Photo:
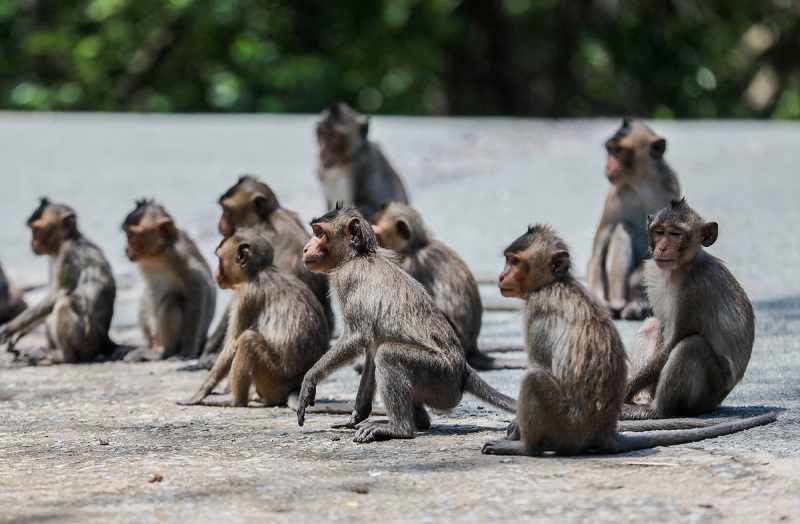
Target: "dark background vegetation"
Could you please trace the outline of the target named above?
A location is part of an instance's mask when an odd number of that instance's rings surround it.
[[[559,117],[630,114],[656,118],[711,118],[718,117],[790,119],[800,117],[800,0],[269,0],[0,0],[0,109],[184,112],[316,112],[334,100],[343,99],[368,114],[503,115]]]

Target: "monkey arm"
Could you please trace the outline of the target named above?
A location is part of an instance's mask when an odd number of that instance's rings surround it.
[[[13,338],[12,344],[39,325],[44,318],[51,313],[58,299],[67,294],[57,289],[50,293],[39,303],[24,311],[12,320],[0,327],[0,343],[4,343]]]
[[[626,402],[630,402],[633,397],[641,390],[657,382],[662,369],[666,364],[671,352],[659,346],[654,356],[644,367],[635,374],[629,382],[626,398]]]
[[[187,401],[179,401],[178,404],[183,405],[199,405],[228,374],[230,370],[236,349],[236,341],[231,337],[227,337],[222,351],[203,383],[195,395]]]
[[[365,362],[356,399],[354,410],[349,419],[344,422],[333,424],[331,428],[355,428],[358,423],[368,418],[372,411],[372,407],[376,385],[374,356],[372,352],[368,350]]]
[[[205,357],[211,354],[218,353],[222,351],[224,345],[224,341],[228,328],[231,303],[229,302],[224,311],[216,327],[206,342],[202,352],[201,357]]]
[[[305,414],[305,408],[310,405],[314,405],[317,384],[334,372],[356,358],[367,345],[367,341],[362,336],[349,334],[345,331],[334,346],[326,353],[320,359],[304,376],[299,396],[297,413],[299,426],[303,426]]]

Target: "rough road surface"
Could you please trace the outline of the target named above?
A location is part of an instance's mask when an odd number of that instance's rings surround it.
[[[669,141],[667,157],[679,175],[688,200],[705,218],[720,222],[720,240],[710,250],[725,260],[753,300],[757,316],[756,346],[746,375],[718,413],[736,417],[776,409],[780,420],[771,425],[699,443],[608,457],[506,458],[480,455],[481,444],[502,434],[511,417],[468,398],[452,413],[433,415],[433,428],[412,440],[356,445],[351,431],[329,429],[338,416],[309,415],[303,428],[287,408],[228,409],[178,406],[175,402],[193,395],[204,374],[177,372],[182,363],[64,365],[19,367],[0,354],[0,522],[252,521],[311,522],[377,520],[395,522],[518,520],[599,521],[792,521],[800,519],[800,277],[800,213],[797,209],[800,125],[725,122],[653,123]],[[24,222],[43,194],[76,207],[81,227],[111,258],[120,289],[113,333],[119,341],[140,342],[134,315],[141,283],[134,266],[124,259],[121,222],[137,197],[155,196],[198,241],[210,261],[217,241],[217,197],[242,173],[256,173],[271,185],[285,204],[307,218],[325,212],[313,173],[313,117],[44,115],[0,114],[0,258],[12,281],[30,288],[29,301],[41,298],[47,263],[29,253]],[[413,201],[437,236],[461,253],[476,273],[493,277],[501,270],[501,250],[532,221],[553,224],[571,245],[576,272],[583,275],[605,192],[603,140],[619,125],[616,120],[573,121],[374,118],[371,131],[408,182]],[[507,311],[485,314],[482,344],[521,343],[521,313]],[[318,387],[319,398],[354,399],[359,377],[348,367]],[[516,396],[521,370],[482,373],[486,380],[508,394]],[[617,323],[628,344],[639,322]],[[489,284],[483,290],[488,302],[504,301]],[[32,334],[19,345],[41,343],[41,334]]]

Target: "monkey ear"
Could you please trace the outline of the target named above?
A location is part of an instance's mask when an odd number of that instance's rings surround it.
[[[396,230],[398,235],[404,240],[408,241],[411,235],[410,228],[407,222],[403,220],[398,220],[396,224]]]
[[[163,218],[159,220],[157,227],[162,238],[167,239],[173,239],[177,237],[177,229],[174,224],[172,220],[168,218]]]
[[[267,211],[267,201],[265,196],[260,194],[255,194],[252,199],[252,203],[255,211],[258,216],[262,218],[265,218]]]
[[[569,252],[561,250],[551,255],[550,264],[552,273],[555,278],[563,278],[569,271],[570,265]]]
[[[236,263],[242,268],[246,267],[250,260],[251,256],[251,246],[247,243],[242,243],[237,246]]]
[[[358,124],[360,135],[362,137],[367,137],[367,136],[369,129],[369,117],[365,116]]]
[[[650,156],[655,159],[661,159],[666,150],[666,140],[663,138],[659,138],[652,141],[650,145]]]
[[[654,221],[654,217],[655,218],[653,214],[650,214],[646,216],[646,225],[649,229],[650,224]]]
[[[73,231],[76,227],[76,218],[74,214],[71,213],[66,215],[61,218],[61,226],[64,231]]]
[[[365,242],[360,218],[352,218],[347,226],[348,238],[349,244],[357,249],[357,251],[360,251]]]
[[[718,237],[718,224],[715,222],[709,222],[701,225],[701,242],[704,247],[708,247],[714,244]]]

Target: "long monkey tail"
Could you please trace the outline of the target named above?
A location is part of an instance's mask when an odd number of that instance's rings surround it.
[[[516,413],[516,400],[498,391],[481,378],[475,370],[466,365],[466,374],[464,388],[465,391],[482,400],[498,408],[511,413]]]

